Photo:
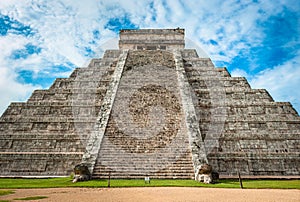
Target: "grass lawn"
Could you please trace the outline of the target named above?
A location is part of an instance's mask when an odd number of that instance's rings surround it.
[[[0,196],[2,196],[12,194],[15,192],[11,190],[0,190]]]
[[[82,182],[72,183],[70,177],[67,178],[60,178],[38,179],[26,179],[0,178],[0,189],[7,189],[30,188],[46,188],[69,187],[108,187],[108,180],[93,180]],[[205,184],[191,180],[160,180],[152,179],[150,184],[146,184],[143,179],[139,180],[121,180],[113,179],[109,182],[111,187],[176,187],[203,187],[226,188],[240,188],[238,180],[228,179],[224,179],[215,184]],[[279,189],[300,189],[300,180],[243,180],[243,184],[244,188],[257,188],[262,189],[266,188]]]

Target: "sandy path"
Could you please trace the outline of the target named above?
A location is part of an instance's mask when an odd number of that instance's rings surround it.
[[[208,201],[211,202],[261,202],[273,202],[277,201],[284,202],[300,202],[300,190],[257,189],[227,189],[205,188],[189,188],[167,187],[165,188],[87,188],[63,188],[41,189],[17,189],[15,194],[0,197],[0,200],[12,200],[16,198],[32,196],[48,196],[48,198],[34,201],[40,201],[44,202],[49,201],[62,201],[66,202],[70,201],[122,201],[126,202],[145,201],[149,201],[154,202],[159,201],[194,202]]]

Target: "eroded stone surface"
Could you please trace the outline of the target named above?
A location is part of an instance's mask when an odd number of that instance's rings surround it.
[[[93,177],[107,178],[109,173],[115,178],[143,178],[147,176],[154,178],[185,178],[194,179],[197,166],[207,162],[221,175],[235,175],[239,172],[243,175],[299,175],[300,161],[300,117],[289,102],[275,102],[265,89],[252,89],[246,79],[241,77],[231,77],[226,68],[215,68],[210,58],[199,58],[195,50],[183,49],[184,30],[178,29],[174,30],[142,30],[134,37],[129,37],[130,29],[123,33],[120,48],[124,50],[107,50],[102,58],[93,59],[87,68],[76,68],[69,78],[58,78],[49,89],[34,91],[28,101],[23,103],[11,103],[0,119],[0,171],[2,176],[56,176],[69,175],[74,167],[82,161],[88,163],[93,172]],[[125,49],[130,49],[128,55],[123,54]],[[122,69],[119,74],[115,74],[118,69]],[[132,35],[140,31],[134,30]],[[151,37],[147,38],[147,31]]]

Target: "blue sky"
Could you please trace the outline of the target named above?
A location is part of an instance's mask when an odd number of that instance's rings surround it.
[[[6,109],[11,101],[26,101],[34,89],[48,88],[57,77],[68,77],[74,68],[86,66],[91,58],[102,56],[103,50],[110,47],[115,47],[115,43],[119,29],[138,28],[185,28],[187,38],[206,52],[213,61],[216,66],[226,66],[233,76],[245,76],[253,88],[266,88],[276,101],[290,101],[299,113],[300,110],[300,5],[298,0],[212,0],[208,1],[202,0],[172,0],[158,1],[143,0],[125,1],[111,0],[107,1],[87,0],[83,1],[65,0],[48,1],[44,0],[0,0],[0,114]]]

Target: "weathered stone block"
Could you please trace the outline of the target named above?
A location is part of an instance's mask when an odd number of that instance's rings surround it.
[[[120,49],[130,48],[129,52],[122,50],[107,50],[102,58],[93,59],[87,68],[76,68],[69,78],[57,79],[48,90],[35,90],[26,103],[12,103],[0,118],[0,171],[4,176],[59,175],[69,175],[73,168],[83,160],[89,161],[89,167],[93,167],[93,178],[108,178],[109,174],[114,178],[143,178],[147,176],[152,178],[193,179],[195,170],[198,165],[208,162],[220,175],[236,175],[238,171],[243,175],[299,175],[299,151],[300,117],[290,103],[274,101],[265,89],[252,89],[244,77],[231,77],[226,68],[215,68],[210,58],[199,58],[196,50],[184,49],[184,29],[151,30],[127,30],[121,32]]]

